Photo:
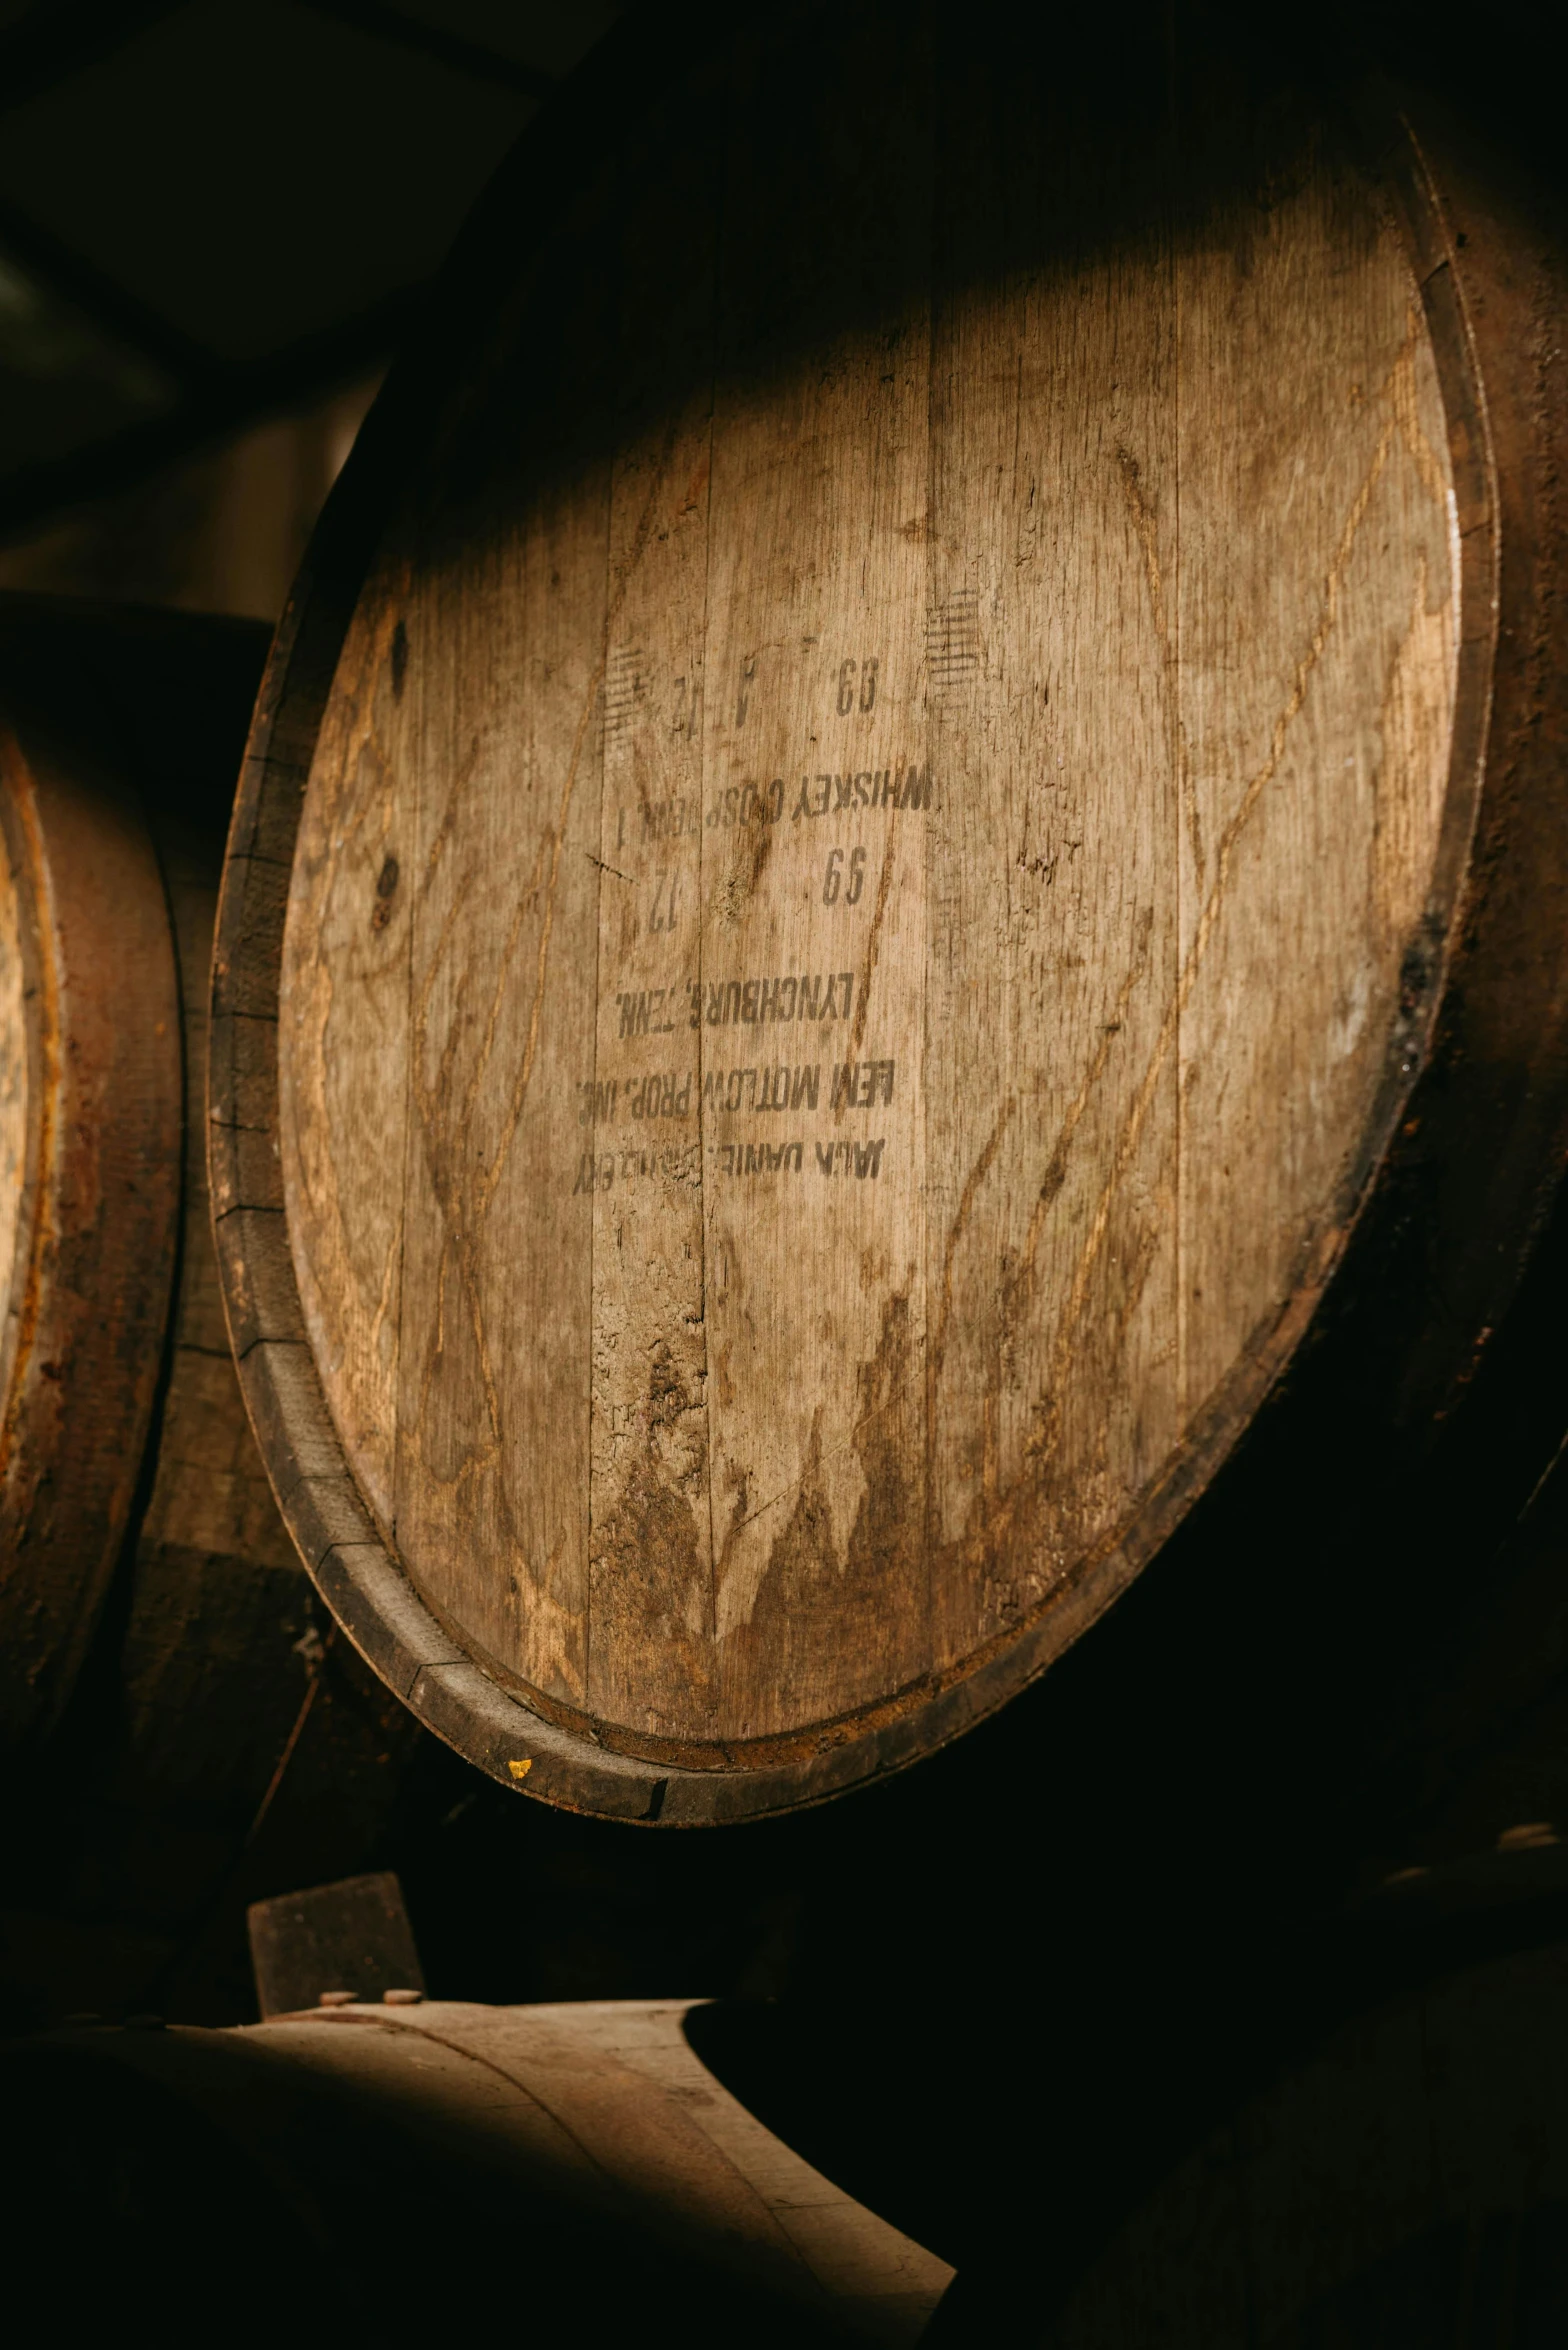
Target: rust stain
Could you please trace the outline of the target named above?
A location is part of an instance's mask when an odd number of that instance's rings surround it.
[[[298,873],[291,888],[290,926],[304,915],[309,935],[349,863],[347,853],[381,814],[382,838],[369,842],[368,872],[381,853],[381,876],[386,876],[387,804],[392,764],[377,722],[383,683],[396,668],[396,647],[403,622],[392,615],[408,593],[407,568],[401,565],[390,575],[389,600],[373,628],[365,630],[354,691],[334,698],[312,772],[311,792],[317,799],[316,826],[333,851],[309,870],[310,892],[301,889]],[[335,1126],[328,1107],[329,1032],[337,999],[337,980],[332,959],[317,954],[296,971],[290,1001],[295,1020],[308,1037],[288,1059],[293,1085],[309,1112],[290,1121],[291,1170],[318,1229],[310,1244],[310,1283],[339,1334],[354,1324],[354,1307],[343,1303],[347,1292],[357,1304],[362,1293],[357,1250],[329,1149]],[[396,1235],[379,1273],[370,1326],[370,1361],[394,1304],[402,1253],[400,1210]],[[377,896],[377,907],[391,910],[392,898]],[[363,788],[367,764],[373,780],[371,789]],[[363,1400],[356,1402],[356,1417],[363,1417]],[[386,1418],[396,1421],[389,1397]],[[353,778],[358,805],[348,792]],[[357,873],[347,883],[357,890]]]
[[[602,654],[582,704],[558,808],[537,955],[535,987],[522,1063],[514,1083],[503,1134],[482,1199],[487,1211],[508,1156],[527,1096],[536,1059],[556,907],[559,875],[571,803],[575,793],[582,759],[604,674],[605,662]],[[503,994],[498,985],[486,1034],[484,1057],[487,1061]]]

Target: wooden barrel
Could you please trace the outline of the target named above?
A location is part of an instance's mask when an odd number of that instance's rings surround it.
[[[308,2305],[353,2319],[451,2318],[450,2241],[465,2243],[463,2292],[471,2307],[510,2304],[523,2284],[531,2314],[597,2344],[631,2331],[696,2344],[915,2343],[953,2272],[814,2171],[734,2101],[691,2051],[680,2029],[689,2001],[498,2009],[460,2003],[323,2009],[236,2032],[104,2028],[57,2035],[11,2054],[4,2065],[9,2111],[27,2117],[30,2181],[5,2214],[15,2251],[63,2242],[64,2216],[85,2194],[104,2224],[92,2270],[107,2311],[143,2285],[193,2326],[245,2278],[247,2309]]]
[[[272,660],[231,840],[214,994],[213,1187],[233,1342],[283,1510],[324,1594],[362,1651],[430,1726],[487,1770],[549,1800],[634,1819],[696,1824],[813,1801],[929,1751],[1017,1692],[1121,1593],[1225,1464],[1310,1333],[1313,1378],[1279,1421],[1288,1522],[1420,1459],[1508,1313],[1568,1135],[1568,833],[1551,758],[1564,718],[1557,480],[1563,244],[1470,137],[1331,54],[1305,72],[1192,10],[1038,36],[980,11],[957,55],[929,11],[866,6],[704,22],[688,43],[632,28],[502,179],[452,268],[436,325],[393,383],[324,522]]]
[[[1541,1945],[1439,1966],[1275,2062],[1223,2118],[1200,2131],[1161,2178],[1138,2186],[1116,2224],[1068,2243],[1050,2226],[1015,2244],[1011,2260],[966,2270],[931,2331],[932,2350],[1009,2340],[1059,2350],[1231,2350],[1261,2342],[1276,2350],[1385,2350],[1385,2345],[1458,2339],[1520,2350],[1561,2340],[1568,2323],[1568,2166],[1559,2122],[1568,2069],[1562,2022],[1568,1947],[1556,1938]],[[1478,1882],[1504,1854],[1470,1864],[1472,1898],[1498,1895]],[[1561,1925],[1563,1876],[1559,1860],[1554,1908]]]
[[[75,1677],[129,1523],[158,1382],[176,1253],[184,1118],[177,972],[161,870],[139,806],[121,774],[59,742],[59,728],[12,705],[0,744],[0,1262],[0,1667],[0,1723],[9,1739],[57,1715]]]
[[[224,835],[268,631],[251,623],[8,598],[0,606],[0,1151],[0,1293],[7,1300],[0,1374],[0,1713],[13,1819],[1,1983],[13,2013],[42,2020],[73,2006],[119,2010],[159,1999],[177,2012],[243,2014],[247,1988],[245,1898],[365,1864],[418,1730],[348,1653],[323,1655],[331,1626],[303,1575],[262,1468],[228,1352],[207,1201],[202,1117],[211,942]]]

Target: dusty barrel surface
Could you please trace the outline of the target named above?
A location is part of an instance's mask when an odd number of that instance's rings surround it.
[[[339,2007],[234,2032],[106,2030],[56,2035],[12,2052],[4,2065],[10,2110],[27,2115],[34,2184],[9,2221],[49,2240],[95,2164],[118,2263],[96,2263],[110,2293],[155,2274],[194,2317],[212,2278],[244,2275],[252,2264],[312,2289],[312,2305],[398,2314],[450,2310],[450,2234],[462,2235],[467,2293],[512,2294],[523,2278],[536,2317],[569,2321],[595,2342],[611,2322],[674,2329],[690,2343],[746,2341],[905,2344],[918,2340],[953,2271],[823,2178],[742,2108],[694,2055],[681,2032],[687,2001],[503,2009],[447,2001],[416,2007]]]
[[[1107,76],[1000,38],[939,56],[928,16],[866,8],[623,48],[495,192],[450,275],[439,331],[393,386],[324,525],[274,655],[232,837],[214,995],[213,1186],[233,1339],[285,1515],[352,1638],[428,1724],[497,1776],[569,1805],[678,1824],[809,1802],[929,1750],[1020,1689],[1122,1591],[1222,1466],[1304,1338],[1377,1285],[1356,1233],[1399,1185],[1415,1188],[1429,1273],[1376,1306],[1389,1419],[1430,1420],[1502,1315],[1558,1164],[1565,1109],[1561,825],[1551,803],[1542,679],[1556,562],[1539,517],[1554,453],[1528,358],[1556,298],[1550,243],[1468,153],[1412,126],[1386,88],[1218,61],[1182,12]],[[597,108],[615,160],[585,161],[580,130]]]

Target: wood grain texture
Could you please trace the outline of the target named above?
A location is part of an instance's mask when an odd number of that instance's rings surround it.
[[[627,2219],[757,2284],[805,2324],[826,2321],[835,2339],[892,2345],[916,2342],[953,2276],[949,2267],[822,2177],[739,2104],[696,2056],[680,2027],[691,2002],[597,2002],[501,2009],[445,2001],[404,2008],[352,2006],[248,2028],[244,2041],[346,2086],[376,2086],[397,2100],[404,2128],[423,2129],[456,2150],[479,2132],[525,2192],[585,2201],[624,2225]]]
[[[5,1320],[0,1332],[0,1383],[9,1384],[9,1363],[19,1336],[20,1302],[14,1294],[13,1277],[19,1259],[27,1258],[30,1232],[30,1184],[29,1055],[25,1048],[27,979],[24,958],[24,904],[8,859],[0,863],[0,1033],[8,1041],[0,1065],[0,1300],[4,1301]]]
[[[1146,1559],[1232,1447],[1315,1315],[1431,1044],[1464,887],[1491,681],[1496,509],[1475,350],[1425,161],[1381,99],[1373,138],[1284,89],[1270,109],[1132,77],[1115,122],[1083,124],[1040,62],[934,61],[924,24],[848,17],[823,76],[810,10],[649,74],[614,168],[580,171],[524,264],[500,269],[495,225],[543,184],[522,173],[451,282],[460,390],[413,370],[340,502],[281,644],[236,851],[218,1001],[280,1010],[276,1111],[292,1279],[278,1275],[271,1200],[225,1242],[237,1343],[307,1341],[322,1400],[282,1411],[341,1464],[369,1515],[316,1553],[366,1654],[396,1616],[404,1691],[498,1776],[527,1762],[531,1791],[647,1817],[720,1817],[824,1792],[952,1734],[1058,1652]]]
[[[689,2000],[496,2007],[448,2001],[299,2012],[244,2029],[62,2030],[0,2053],[8,2110],[24,2118],[35,2155],[20,2213],[33,2240],[48,2240],[49,2211],[89,2193],[109,2142],[142,2239],[157,2226],[131,2198],[141,2181],[178,2181],[180,2215],[202,2208],[202,2176],[217,2176],[214,2213],[264,2214],[274,2263],[285,2261],[291,2294],[306,2277],[313,2307],[378,2333],[441,2331],[452,2299],[451,2260],[426,2247],[464,2240],[464,2291],[488,2304],[526,2298],[529,2319],[544,2331],[594,2344],[665,2337],[705,2350],[914,2345],[952,2280],[952,2268],[830,2181],[744,2109],[695,2054],[683,2031]],[[174,2264],[173,2309],[194,2317],[242,2254],[242,2233],[224,2236],[222,2268]]]
[[[175,971],[162,878],[137,800],[123,776],[68,741],[38,702],[38,679],[4,676],[5,726],[0,735],[0,856],[7,868],[0,909],[10,939],[1,953],[5,1119],[7,1292],[0,1364],[0,1651],[4,1657],[0,1726],[11,1743],[46,1728],[70,1693],[130,1519],[160,1369],[175,1252],[180,1183],[181,1055]]]
[[[36,1507],[56,1530],[37,1550],[38,1525],[8,1524],[18,1595],[40,1576],[57,1584],[41,1620],[56,1651],[32,1660],[64,1693],[105,1579],[132,1535],[123,1682],[129,1738],[145,1783],[191,1716],[189,1686],[170,1699],[170,1652],[230,1647],[235,1623],[209,1588],[218,1566],[298,1589],[298,1566],[260,1463],[228,1352],[207,1201],[202,1113],[212,932],[231,779],[265,646],[265,631],[242,624],[13,596],[0,606],[0,675],[17,730],[6,778],[9,814],[0,987],[4,1031],[8,1351],[22,1356],[5,1381],[15,1414],[13,1475],[35,1455]],[[49,1435],[24,1371],[40,1344],[26,1317],[59,1336],[64,1299],[75,1300],[71,1348],[43,1346]],[[281,1642],[294,1707],[300,1669]],[[97,1164],[103,1194],[95,1200],[82,1173]],[[231,1744],[246,1743],[230,1709]]]

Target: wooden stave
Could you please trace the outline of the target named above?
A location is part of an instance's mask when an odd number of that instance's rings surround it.
[[[1395,1084],[1320,1295],[1250,1380],[1241,1418],[1260,1407],[1310,1320],[1312,1342],[1292,1379],[1302,1429],[1295,1458],[1343,1436],[1350,1414],[1326,1394],[1349,1371],[1363,1397],[1392,1380],[1400,1399],[1383,1432],[1419,1460],[1502,1323],[1554,1193],[1565,1114],[1562,980],[1539,938],[1565,847],[1537,778],[1547,771],[1539,665],[1552,637],[1537,526],[1553,461],[1552,421],[1533,405],[1519,357],[1559,293],[1519,287],[1512,262],[1534,242],[1547,281],[1561,246],[1548,210],[1430,103],[1406,152],[1380,158],[1443,368],[1463,508],[1466,689],[1454,765],[1487,762],[1468,900],[1453,927],[1450,968],[1415,976],[1405,1084]],[[1180,1521],[1231,1445],[1236,1415],[1180,1464],[1136,1553],[1101,1559],[1034,1642],[1016,1640],[944,1687],[908,1689],[801,1742],[768,1741],[701,1760],[651,1739],[599,1748],[595,1727],[530,1703],[483,1669],[400,1572],[354,1486],[312,1368],[266,1139],[276,1130],[275,1070],[268,1060],[282,910],[303,784],[339,645],[389,488],[442,403],[439,366],[413,359],[400,369],[319,532],[274,652],[231,839],[214,995],[213,1186],[232,1337],[258,1428],[301,1552],[356,1646],[432,1730],[493,1776],[555,1803],[630,1820],[696,1825],[815,1803],[918,1758],[1000,1705],[1101,1613]],[[633,109],[660,42],[632,33],[620,44],[618,78],[565,101],[483,206],[450,273],[429,344],[461,336],[514,206],[546,233],[576,135],[607,102]],[[1441,1330],[1409,1294],[1408,1265],[1384,1262],[1413,1224],[1441,1235],[1452,1310]],[[1507,1148],[1479,1154],[1463,1146],[1481,1106],[1508,1134]],[[1387,141],[1388,91],[1361,89],[1369,146]],[[1464,856],[1462,809],[1447,836],[1451,864]],[[1489,1023],[1487,1073],[1477,1076],[1476,1036]],[[1443,205],[1464,208],[1457,236]]]

